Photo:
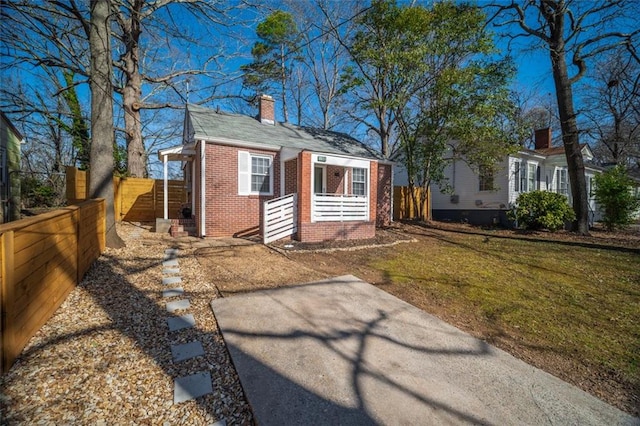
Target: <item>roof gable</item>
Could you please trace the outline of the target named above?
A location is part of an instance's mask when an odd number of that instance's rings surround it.
[[[197,139],[212,141],[225,141],[229,142],[258,144],[273,147],[277,149],[286,148],[360,157],[374,159],[383,159],[378,153],[354,138],[345,134],[316,128],[302,127],[280,123],[273,125],[262,124],[253,117],[219,112],[211,109],[193,105],[188,105],[186,110],[185,125],[185,135],[186,142]]]

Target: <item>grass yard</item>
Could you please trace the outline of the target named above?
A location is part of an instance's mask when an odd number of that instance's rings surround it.
[[[518,357],[574,384],[606,401],[638,416],[640,401],[640,253],[632,248],[619,247],[589,246],[578,241],[548,241],[464,233],[408,226],[407,231],[416,235],[418,242],[349,253],[293,254],[294,259],[327,273],[352,273],[449,322],[508,351]]]

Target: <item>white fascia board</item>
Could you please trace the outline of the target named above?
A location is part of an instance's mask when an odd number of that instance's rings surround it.
[[[215,138],[211,138],[203,137],[196,135],[196,138],[204,140],[206,143],[227,145],[239,147],[244,148],[252,148],[257,149],[277,152],[281,150],[281,146],[276,146],[245,141],[217,137]]]
[[[518,151],[517,154],[511,154],[512,157],[515,158],[530,157],[539,159],[543,160],[547,158],[547,156],[540,154],[531,152],[523,151]]]
[[[370,163],[378,160],[372,159],[370,160],[357,157],[344,156],[340,155],[325,153],[317,153],[313,152],[312,155],[312,163],[342,166],[347,167],[365,168],[368,169],[370,168]],[[319,162],[317,157],[325,157],[326,161]]]

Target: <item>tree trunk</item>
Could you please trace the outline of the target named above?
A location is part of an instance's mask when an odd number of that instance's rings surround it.
[[[378,108],[378,132],[380,137],[381,143],[381,154],[385,159],[388,158],[389,131],[389,127],[387,123],[387,107],[383,105]]]
[[[91,198],[101,198],[105,199],[106,215],[106,246],[116,248],[123,247],[124,243],[117,233],[115,225],[113,176],[114,165],[113,154],[113,89],[111,79],[110,12],[110,0],[92,0],[91,5],[90,46],[91,54],[91,77],[90,81],[91,97],[91,116],[92,132],[91,155],[90,194]]]
[[[574,210],[576,215],[576,219],[572,226],[572,230],[582,235],[589,235],[588,220],[589,209],[586,188],[585,169],[579,141],[579,136],[576,115],[574,111],[573,99],[571,83],[568,76],[565,52],[565,46],[562,33],[552,34],[555,43],[551,45],[550,52],[560,120],[564,147],[566,156]],[[562,31],[563,26],[558,24],[558,28]]]
[[[142,178],[147,176],[146,163],[146,155],[142,135],[142,130],[139,106],[141,99],[141,78],[138,69],[137,61],[130,61],[133,68],[130,75],[127,80],[123,89],[123,103],[127,151],[127,171],[129,176]],[[129,63],[126,64],[128,69]]]
[[[140,111],[140,106],[142,102],[142,78],[140,73],[139,42],[142,30],[141,29],[140,14],[145,3],[141,0],[137,0],[132,4],[131,17],[127,20],[123,17],[121,21],[125,48],[125,53],[122,59],[125,76],[125,85],[123,89],[123,103],[127,152],[127,170],[129,175],[133,177],[146,177],[147,173],[146,166],[146,154],[143,141]]]
[[[281,45],[281,59],[280,57],[281,63],[281,94],[283,113],[284,123],[288,123],[288,112],[286,98],[286,81],[287,77],[286,68],[285,58],[284,45]]]

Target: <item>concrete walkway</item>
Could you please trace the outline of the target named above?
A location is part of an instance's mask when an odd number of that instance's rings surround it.
[[[252,293],[212,301],[211,305],[259,425],[409,424],[474,424],[519,425],[523,424],[638,425],[640,420],[630,416],[569,384],[523,362],[352,276],[346,276],[320,282]]]

